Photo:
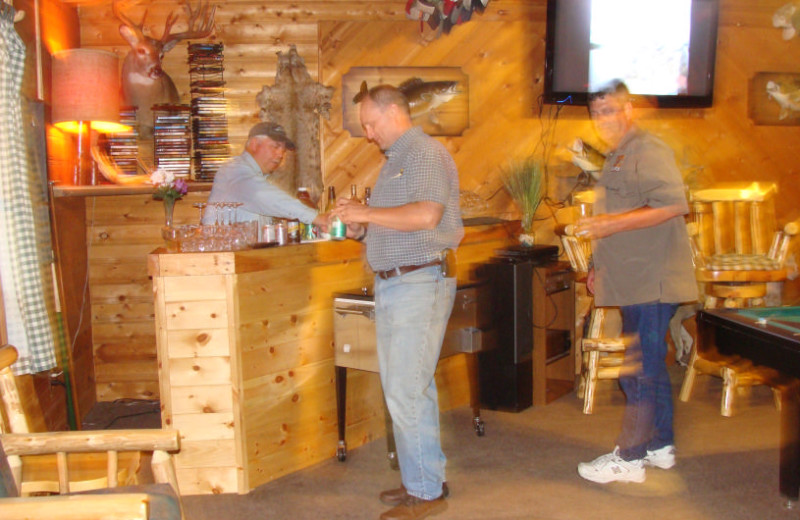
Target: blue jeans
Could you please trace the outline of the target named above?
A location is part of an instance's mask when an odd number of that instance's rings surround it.
[[[667,351],[666,336],[670,320],[679,305],[655,302],[622,307],[623,333],[630,343],[626,349],[620,383],[627,400],[623,418],[622,431],[617,440],[621,457],[626,460],[644,459],[647,450],[655,450],[674,443],[672,390],[665,360]]]
[[[445,479],[445,457],[441,449],[438,398],[434,376],[447,324],[455,298],[456,279],[442,277],[439,266],[433,266],[388,279],[375,278],[375,299],[377,348],[381,380],[387,406],[391,416],[402,480],[409,494],[428,500],[439,497],[442,492],[442,484]]]

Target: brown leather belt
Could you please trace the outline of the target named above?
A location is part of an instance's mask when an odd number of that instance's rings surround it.
[[[441,260],[438,259],[427,263],[418,265],[401,266],[388,270],[375,272],[377,276],[383,279],[388,279],[397,276],[403,275],[423,268],[441,265]]]

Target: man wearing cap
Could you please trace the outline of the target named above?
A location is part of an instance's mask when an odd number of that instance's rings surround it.
[[[287,150],[295,150],[296,146],[288,137],[283,127],[273,122],[261,122],[251,128],[243,153],[227,162],[216,172],[208,203],[223,202],[238,202],[243,204],[236,213],[236,221],[248,221],[257,220],[260,215],[298,220],[304,223],[327,227],[327,219],[317,212],[269,181],[268,176],[280,166]],[[216,217],[215,212],[206,210],[203,217],[203,224],[213,224]]]

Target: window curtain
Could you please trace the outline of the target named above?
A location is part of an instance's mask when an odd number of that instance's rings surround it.
[[[46,302],[40,255],[37,246],[34,210],[31,197],[29,177],[30,172],[22,114],[21,84],[24,68],[25,46],[14,27],[14,9],[3,2],[0,6],[0,237],[0,277],[9,343],[19,350],[19,359],[12,368],[16,374],[34,373],[55,368],[56,360],[53,326]]]

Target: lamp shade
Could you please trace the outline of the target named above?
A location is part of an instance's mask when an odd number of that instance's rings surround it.
[[[55,126],[65,131],[78,132],[80,127],[79,122],[90,123],[93,129],[103,132],[120,132],[129,128],[119,123],[120,87],[118,57],[111,52],[91,49],[71,49],[54,53],[52,63],[52,119]]]

